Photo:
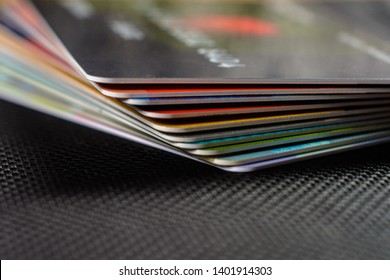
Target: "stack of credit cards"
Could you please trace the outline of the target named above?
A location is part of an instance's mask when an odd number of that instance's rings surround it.
[[[230,171],[245,172],[390,141],[390,1],[348,0],[255,0],[109,0],[2,0],[0,16],[0,97],[7,100],[87,126]]]

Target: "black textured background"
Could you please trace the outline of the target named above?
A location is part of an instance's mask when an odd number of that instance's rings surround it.
[[[0,101],[0,258],[5,259],[34,258],[67,259],[93,258],[123,259],[128,258],[151,259],[244,259],[248,258],[271,259],[390,259],[390,144],[247,174],[231,174],[162,152],[136,144]]]

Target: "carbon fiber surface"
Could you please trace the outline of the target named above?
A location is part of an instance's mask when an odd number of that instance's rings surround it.
[[[0,258],[5,259],[34,258],[67,259],[99,258],[182,259],[245,259],[249,258],[270,259],[390,259],[390,144],[248,174],[230,174],[184,159],[69,123],[1,101],[0,112]]]

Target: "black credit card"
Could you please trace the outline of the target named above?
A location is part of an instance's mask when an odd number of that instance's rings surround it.
[[[382,31],[377,34],[343,20],[343,16],[352,18],[381,1],[361,1],[365,5],[356,5],[355,1],[333,1],[335,5],[321,4],[321,0],[303,1],[196,1],[100,0],[33,0],[35,6],[76,61],[87,78],[95,82],[107,83],[204,83],[313,84],[317,83],[356,84],[390,83],[390,41],[383,34],[386,30],[390,35],[390,25],[381,25]],[[381,5],[380,18],[390,18],[390,5]],[[365,23],[374,27],[378,24],[372,15]],[[343,2],[343,9],[339,10],[338,2]]]

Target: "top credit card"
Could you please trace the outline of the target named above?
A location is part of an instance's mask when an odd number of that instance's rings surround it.
[[[32,0],[37,9],[76,62],[80,70],[89,80],[100,83],[197,83],[300,84],[390,84],[390,5],[388,1],[339,1],[303,0],[299,1],[281,0],[259,1],[190,0],[186,1],[138,0],[127,1],[123,0]]]

